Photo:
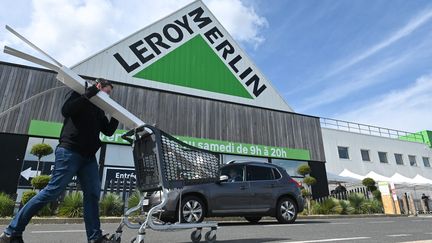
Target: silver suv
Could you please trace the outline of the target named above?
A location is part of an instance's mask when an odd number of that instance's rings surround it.
[[[293,223],[296,219],[298,213],[304,210],[304,201],[301,195],[298,183],[288,175],[286,171],[281,167],[270,163],[254,162],[239,162],[233,161],[223,166],[220,170],[221,180],[215,183],[187,186],[181,190],[170,190],[168,197],[168,201],[161,215],[164,221],[177,221],[180,215],[181,221],[190,223],[201,222],[206,217],[242,216],[251,223],[256,223],[264,216],[269,216],[276,217],[280,223]],[[160,193],[154,193],[150,201],[152,205],[160,201]],[[181,200],[181,206],[178,205]]]

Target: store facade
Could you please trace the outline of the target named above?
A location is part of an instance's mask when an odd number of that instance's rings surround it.
[[[319,118],[295,113],[220,24],[202,2],[196,1],[163,19],[139,31],[72,67],[75,72],[89,80],[101,77],[111,80],[115,86],[112,98],[148,124],[154,124],[161,129],[192,145],[221,153],[223,163],[240,158],[278,164],[286,168],[291,175],[296,176],[296,168],[305,162],[312,167],[312,175],[319,181],[312,189],[315,197],[328,195],[324,150]],[[34,158],[28,155],[29,148],[36,142],[46,142],[55,147],[63,119],[60,109],[70,90],[55,79],[56,74],[52,71],[8,63],[0,63],[0,94],[2,98],[0,108],[0,126],[1,136],[21,137],[20,146],[10,157],[15,159],[1,160],[2,168],[12,163],[19,171],[12,180],[19,182],[25,176],[32,174]],[[104,144],[98,153],[101,180],[103,184],[112,178],[134,176],[131,147],[119,137],[128,128],[121,125],[113,137],[100,136]],[[47,163],[53,161],[53,156],[45,158]],[[9,153],[11,149],[5,149],[4,153]],[[44,169],[43,173],[49,173],[49,169]]]

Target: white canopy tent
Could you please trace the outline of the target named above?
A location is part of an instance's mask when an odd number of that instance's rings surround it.
[[[391,182],[395,183],[396,184],[414,184],[414,180],[411,178],[406,177],[398,173],[396,173],[391,177],[390,178]]]
[[[385,181],[390,182],[391,180],[390,178],[379,174],[373,171],[371,171],[364,177],[368,177],[374,179],[376,181]]]
[[[412,180],[414,184],[427,184],[432,185],[432,180],[426,178],[418,174],[412,179]]]
[[[327,172],[327,179],[330,184],[335,183],[341,182],[350,183],[357,183],[361,181],[360,179],[338,175],[330,172]]]
[[[344,169],[340,174],[339,172],[339,176],[353,178],[358,180],[362,180],[366,177],[364,176],[362,176],[352,172],[347,169]]]

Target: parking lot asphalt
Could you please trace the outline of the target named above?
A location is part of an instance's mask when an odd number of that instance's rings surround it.
[[[283,225],[271,220],[266,220],[257,224],[250,224],[246,222],[226,222],[220,223],[217,233],[217,242],[230,243],[248,242],[249,243],[281,243],[294,242],[298,243],[321,242],[416,242],[421,243],[432,242],[432,217],[382,217],[378,218],[352,218],[330,219],[299,219],[295,224]],[[24,235],[25,242],[46,243],[52,242],[59,243],[86,242],[84,224],[29,224]],[[148,229],[145,243],[190,242],[190,234],[193,230],[186,230],[171,232],[159,232]],[[137,230],[129,229],[125,228],[125,232],[123,233],[122,242],[129,242],[135,235]],[[105,234],[114,232],[118,224],[114,223],[106,223],[102,225]]]

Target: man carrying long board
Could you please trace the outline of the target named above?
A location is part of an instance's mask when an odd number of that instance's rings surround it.
[[[6,53],[37,63],[58,72],[58,79],[74,90],[63,105],[61,112],[65,119],[61,133],[58,146],[55,151],[55,163],[51,178],[47,186],[29,201],[24,206],[15,216],[11,222],[0,236],[0,243],[24,243],[22,235],[31,218],[48,203],[55,201],[76,174],[80,182],[84,197],[84,218],[88,242],[95,243],[111,242],[107,236],[102,235],[99,216],[99,200],[101,188],[98,173],[98,167],[95,155],[101,144],[99,136],[100,132],[110,137],[114,133],[119,123],[116,117],[129,126],[137,126],[144,123],[108,97],[113,89],[113,84],[104,79],[97,79],[95,85],[85,89],[86,82],[80,77],[50,57],[45,53],[9,27],[6,28],[15,35],[51,59],[55,64],[49,63],[11,48],[5,47]],[[104,111],[108,111],[112,114],[110,121],[106,116]]]

